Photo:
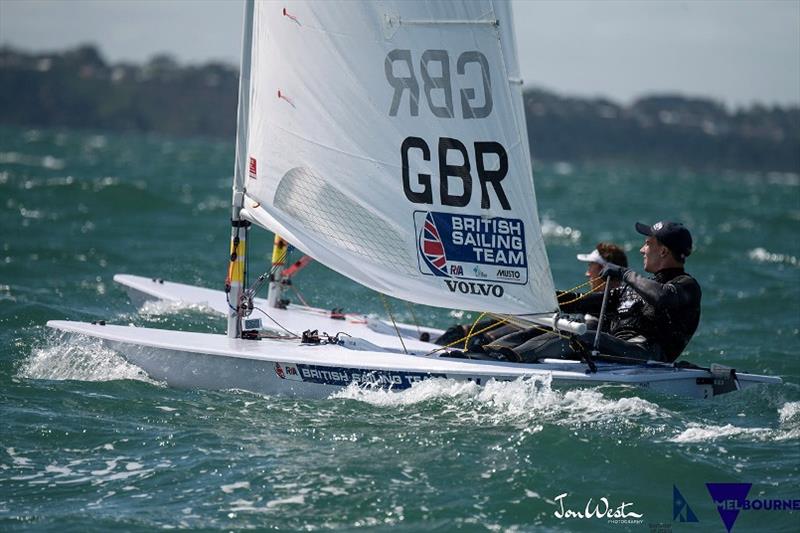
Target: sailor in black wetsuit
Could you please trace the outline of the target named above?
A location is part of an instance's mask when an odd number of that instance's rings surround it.
[[[483,332],[469,337],[467,347],[469,352],[480,353],[484,351],[483,347],[489,344],[495,349],[503,347],[516,347],[536,336],[548,332],[543,328],[535,328],[525,329],[519,325],[507,323],[496,317],[490,317],[473,324],[456,324],[432,342],[443,346],[457,344],[460,348],[471,331]],[[582,311],[583,307],[574,306],[574,302],[588,298],[600,297],[596,306],[599,311],[602,300],[602,291],[605,281],[599,276],[604,266],[611,263],[624,267],[628,266],[627,256],[621,247],[611,242],[601,242],[588,254],[577,254],[577,260],[588,264],[585,274],[593,291],[601,291],[581,296],[571,292],[557,291],[557,299],[568,303],[560,306],[561,311],[567,313],[586,313],[594,311],[594,304],[586,306],[587,311]],[[586,315],[587,327],[591,323],[597,326],[597,317]],[[621,281],[611,280],[611,288],[619,286]]]
[[[611,264],[604,266],[602,276],[608,280],[620,280],[624,284],[610,291],[606,320],[609,329],[603,328],[600,337],[600,352],[609,355],[644,360],[671,362],[678,358],[697,328],[700,315],[701,289],[696,280],[684,271],[684,262],[692,250],[692,239],[690,233],[682,224],[663,221],[650,226],[637,223],[636,230],[647,237],[641,249],[644,270],[653,274],[653,278],[646,278],[626,268]],[[498,357],[513,361],[534,362],[543,358],[569,358],[580,357],[582,351],[590,350],[596,333],[589,331],[580,337],[571,338],[555,333],[539,335],[515,347],[502,346],[497,352]],[[561,308],[566,312],[599,313],[603,295],[596,293]],[[491,350],[493,344],[487,344],[484,349]]]

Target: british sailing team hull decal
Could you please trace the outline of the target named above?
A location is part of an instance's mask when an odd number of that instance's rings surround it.
[[[446,374],[401,371],[391,370],[374,370],[340,367],[335,367],[275,362],[275,374],[282,379],[301,382],[341,386],[346,386],[354,383],[361,385],[396,390],[400,390],[410,388],[416,382],[431,378],[446,378]],[[475,381],[480,385],[480,378],[474,378],[469,381]]]
[[[453,291],[499,297],[504,292],[501,286],[491,285],[496,283],[525,285],[528,281],[528,271],[524,223],[518,219],[494,217],[486,218],[480,216],[424,211],[414,211],[414,220],[418,241],[417,249],[419,269],[422,274],[446,278],[444,283]]]

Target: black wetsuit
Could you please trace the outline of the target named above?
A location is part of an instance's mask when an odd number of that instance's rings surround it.
[[[700,312],[701,290],[698,282],[681,268],[659,270],[651,280],[629,270],[624,277],[625,284],[610,291],[605,322],[600,339],[600,351],[606,354],[638,359],[649,359],[671,362],[677,359],[695,332],[699,322]],[[488,344],[484,348],[527,362],[532,362],[545,357],[574,357],[579,354],[581,346],[561,335],[552,333],[540,334],[540,327],[511,334]],[[560,306],[563,312],[600,314],[603,293],[594,293],[577,301]],[[578,338],[585,349],[591,348],[596,332],[589,331]],[[578,296],[565,293],[568,300]]]
[[[616,313],[611,317],[609,332],[619,339],[630,340],[639,337],[644,337],[650,345],[662,351],[662,360],[671,362],[678,358],[696,331],[700,318],[701,290],[698,282],[681,268],[663,269],[655,274],[652,279],[646,278],[632,271],[628,271],[624,276],[625,286],[614,309]]]

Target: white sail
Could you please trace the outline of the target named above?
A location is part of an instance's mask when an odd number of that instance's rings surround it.
[[[490,1],[376,1],[372,2],[256,2],[254,7],[250,73],[249,117],[247,138],[246,216],[282,236],[323,264],[366,286],[401,299],[435,306],[515,314],[552,312],[558,307],[538,219],[509,5]]]

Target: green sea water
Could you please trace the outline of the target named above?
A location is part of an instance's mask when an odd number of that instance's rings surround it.
[[[783,376],[784,385],[757,388],[707,401],[681,399],[624,387],[557,389],[545,381],[495,384],[483,388],[456,382],[427,382],[401,393],[350,390],[326,400],[314,401],[261,396],[239,391],[182,390],[165,387],[95,342],[56,335],[43,325],[50,319],[97,320],[151,327],[223,332],[224,320],[191,306],[151,305],[137,310],[112,280],[114,273],[130,273],[216,288],[223,286],[227,264],[233,143],[126,135],[0,128],[0,531],[148,531],[167,528],[291,530],[346,529],[417,531],[727,531],[705,483],[750,483],[749,500],[800,500],[800,176],[793,174],[704,173],[562,163],[535,165],[537,197],[553,274],[559,289],[582,283],[584,270],[574,254],[591,250],[599,239],[625,244],[632,264],[641,271],[635,220],[680,219],[692,229],[697,247],[686,267],[704,287],[702,324],[683,357],[699,364],[718,362],[754,372]],[[321,307],[385,314],[377,295],[314,263],[295,279],[304,298]],[[741,510],[732,531],[800,531],[800,511]],[[604,510],[603,497],[614,510],[624,503],[628,521],[560,516],[560,506],[583,513],[588,501]],[[417,306],[416,319],[440,327],[472,318],[470,314]],[[698,521],[682,522],[673,513],[677,487]],[[268,257],[271,236],[254,232],[252,257]],[[400,319],[413,322],[411,311],[403,302],[391,302]]]

